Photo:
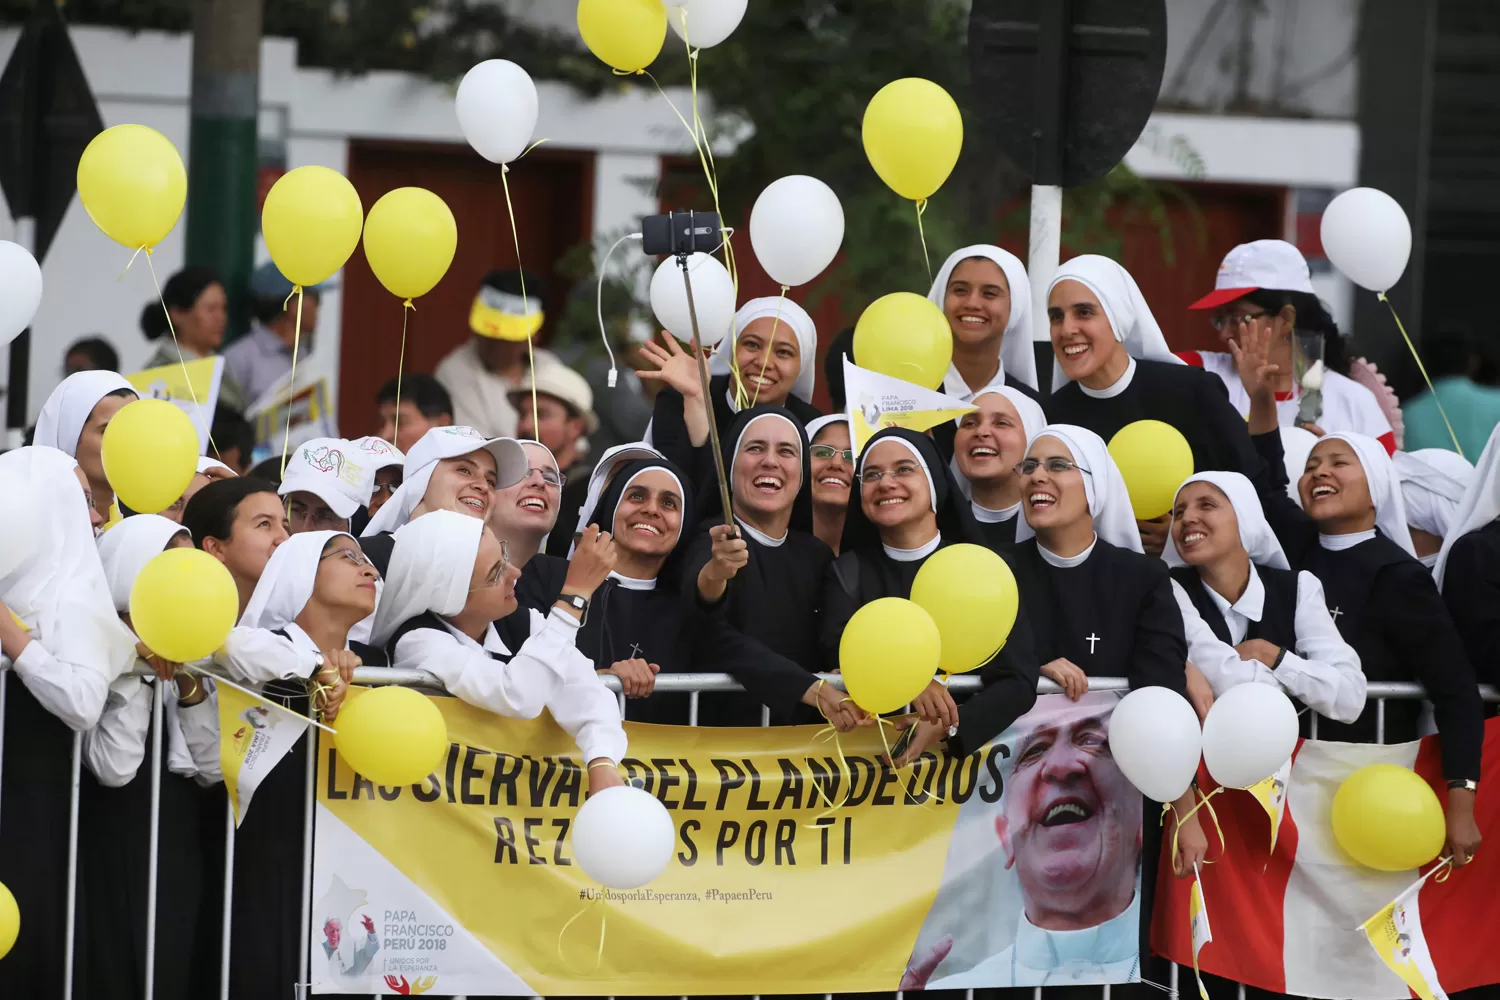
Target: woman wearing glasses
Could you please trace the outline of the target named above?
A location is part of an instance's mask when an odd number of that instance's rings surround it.
[[[840,552],[843,530],[853,478],[854,460],[848,418],[841,413],[817,418],[806,425],[810,443],[810,458],[813,534],[836,555]]]
[[[1007,386],[981,389],[970,401],[979,408],[957,420],[952,467],[959,488],[970,500],[970,509],[990,548],[997,553],[1015,544],[1017,527],[1021,520],[1021,483],[1014,467],[1024,458],[1028,441],[1045,426],[1047,421],[1040,405],[1021,391]]]

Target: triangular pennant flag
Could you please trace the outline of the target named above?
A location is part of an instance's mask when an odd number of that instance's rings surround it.
[[[1434,962],[1423,932],[1418,899],[1421,886],[1432,874],[1444,866],[1439,865],[1401,893],[1398,897],[1366,921],[1361,927],[1371,945],[1383,961],[1415,993],[1424,1000],[1449,1000],[1439,983]]]
[[[1286,792],[1290,778],[1292,762],[1290,758],[1276,773],[1245,789],[1264,807],[1270,820],[1270,853],[1274,853],[1286,802]]]
[[[1204,945],[1213,940],[1203,895],[1200,875],[1196,862],[1194,868],[1194,880],[1191,888],[1189,910],[1194,970],[1200,996],[1204,1000],[1210,1000],[1202,979],[1199,963],[1199,954]]]
[[[220,733],[220,754],[222,775],[235,816],[236,826],[242,823],[254,792],[265,778],[304,734],[309,724],[307,718],[244,692],[226,683],[217,684]]]
[[[850,424],[852,447],[857,456],[875,432],[888,427],[902,427],[916,431],[923,431],[977,409],[975,405],[924,387],[854,365],[846,356],[843,360],[847,411]]]
[[[210,427],[220,391],[225,359],[219,355],[142,370],[127,376],[128,380],[143,397],[168,400],[181,409],[193,420],[200,439],[200,452],[206,453],[210,442]]]

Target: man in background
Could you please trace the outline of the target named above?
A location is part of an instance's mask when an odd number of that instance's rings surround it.
[[[108,341],[98,336],[94,336],[78,340],[68,347],[64,361],[64,378],[80,372],[94,370],[119,371],[119,360],[118,353]]]
[[[388,380],[378,392],[376,401],[380,418],[379,437],[395,445],[403,454],[409,451],[432,427],[454,425],[454,405],[446,389],[434,376],[423,373],[409,373],[399,380],[395,378]]]
[[[250,298],[254,321],[249,332],[223,351],[226,373],[242,388],[251,406],[292,370],[294,345],[300,362],[305,362],[311,352],[323,286],[304,287],[301,311],[300,337],[297,332],[297,300],[287,301],[293,290],[293,284],[282,275],[273,263],[267,262],[253,272],[250,284]]]

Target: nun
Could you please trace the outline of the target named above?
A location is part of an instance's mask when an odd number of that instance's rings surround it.
[[[762,403],[785,406],[804,425],[821,415],[812,402],[816,374],[817,332],[812,319],[802,307],[784,296],[751,299],[735,313],[733,336],[723,338],[710,360],[709,400],[721,435],[739,410]],[[716,480],[713,456],[709,448],[708,412],[704,404],[697,360],[669,335],[663,333],[663,345],[647,342],[641,352],[658,366],[654,371],[637,371],[638,376],[665,384],[656,399],[646,440],[674,464],[692,474],[695,488],[710,496]]]
[[[917,573],[930,555],[945,546],[960,543],[984,544],[965,500],[929,436],[902,428],[885,428],[872,437],[861,454],[857,477],[859,491],[851,495],[840,556],[831,564],[823,586],[819,629],[825,664],[837,667],[841,635],[858,608],[885,597],[908,598]],[[921,723],[911,743],[916,754],[946,733],[955,752],[962,757],[981,746],[966,735],[982,724],[969,720],[972,713],[984,718],[983,728],[998,724],[995,734],[1031,708],[1036,696],[1037,671],[1024,605],[1007,642],[981,670],[985,693],[965,706],[963,716],[945,685],[934,679],[912,704]]]
[[[556,561],[548,561],[554,567],[564,567],[580,532],[589,523],[605,488],[619,469],[634,460],[663,458],[661,452],[645,442],[627,442],[606,449],[590,472],[583,501],[576,511],[559,511],[549,532],[545,545],[547,555],[557,557]],[[571,524],[563,530],[557,530],[564,525],[571,514]],[[561,583],[560,575],[550,582]]]
[[[1042,408],[1033,398],[1009,386],[978,390],[969,401],[979,408],[958,419],[951,467],[960,491],[969,499],[971,513],[979,526],[987,546],[998,553],[1015,544],[1017,525],[1022,522],[1020,477],[1014,469],[1024,459],[1028,442],[1047,424]]]
[[[1464,457],[1445,449],[1432,448],[1409,453],[1397,450],[1392,457],[1408,519],[1408,526],[1415,555],[1430,571],[1435,569],[1444,541],[1452,530],[1454,521],[1469,486],[1475,478],[1475,469]]]
[[[1049,288],[1048,312],[1054,357],[1053,394],[1046,407],[1050,420],[1085,427],[1108,442],[1125,425],[1149,418],[1173,425],[1191,445],[1195,471],[1238,471],[1256,483],[1258,493],[1265,493],[1268,477],[1246,430],[1245,420],[1228,400],[1222,381],[1204,371],[1185,364],[1171,352],[1133,277],[1115,261],[1096,255],[1080,255],[1060,265]],[[1139,525],[1146,552],[1159,555],[1165,543],[1167,517]]]
[[[94,505],[106,521],[110,521],[115,498],[103,468],[101,446],[103,433],[113,416],[127,404],[139,398],[137,391],[123,376],[111,371],[93,370],[73,374],[60,383],[44,403],[36,422],[33,445],[53,448],[75,458],[89,482]]]
[[[616,563],[607,580],[597,588],[577,640],[578,649],[599,668],[643,668],[662,675],[705,669],[705,663],[734,676],[755,699],[781,717],[791,716],[799,703],[813,706],[842,729],[852,728],[860,719],[836,689],[810,677],[801,666],[773,653],[761,643],[732,629],[719,615],[696,608],[690,594],[684,600],[679,540],[693,497],[684,477],[671,462],[659,458],[630,461],[614,473],[587,522],[614,536]],[[632,721],[689,724],[697,698],[656,691],[648,697],[627,701],[626,714]],[[518,591],[521,604],[539,611],[551,607],[563,589],[541,575],[522,574]]]
[[[1207,472],[1193,475],[1179,488],[1174,501],[1171,529],[1164,556],[1173,580],[1173,590],[1185,624],[1190,661],[1207,679],[1216,697],[1239,683],[1270,683],[1320,715],[1346,724],[1354,722],[1365,709],[1366,683],[1357,652],[1342,638],[1329,612],[1321,583],[1313,573],[1292,571],[1250,482],[1239,473]],[[1303,737],[1311,737],[1310,717],[1303,715]]]
[[[190,533],[197,547],[213,556],[226,566],[237,587],[241,614],[245,611],[274,550],[288,538],[283,505],[275,487],[252,477],[238,477],[211,482],[196,493],[183,509],[182,524]]]
[[[705,608],[719,608],[727,624],[813,674],[837,665],[824,663],[819,642],[818,605],[827,568],[834,558],[831,550],[812,533],[811,463],[803,429],[791,412],[780,406],[761,404],[739,412],[723,440],[725,466],[730,478],[737,538],[721,523],[699,532],[689,545],[684,559],[685,579],[696,581],[697,596]],[[754,726],[761,723],[760,705],[748,696],[718,696],[700,708],[699,725]],[[772,716],[771,723],[818,722],[818,716],[800,704],[792,716]]]
[[[1477,673],[1484,683],[1500,685],[1500,519],[1500,438],[1500,427],[1495,429],[1481,455],[1471,482],[1447,532],[1434,575]]]
[[[1419,682],[1425,689],[1441,740],[1442,769],[1447,785],[1447,850],[1456,865],[1466,864],[1481,838],[1472,813],[1483,744],[1483,711],[1474,670],[1432,574],[1415,558],[1404,504],[1392,461],[1378,439],[1340,432],[1324,436],[1312,450],[1298,485],[1302,507],[1289,503],[1268,505],[1267,514],[1292,567],[1313,572],[1322,583],[1328,608],[1341,634],[1357,653],[1368,682]],[[1421,701],[1397,700],[1385,704],[1383,714],[1372,704],[1350,726],[1331,722],[1320,727],[1319,738],[1348,742],[1391,743],[1418,739]],[[1258,402],[1252,405],[1252,426],[1267,419]],[[1260,434],[1257,444],[1279,447],[1278,435]]]
[[[196,737],[189,745],[202,755],[218,756],[217,704],[208,697],[208,682],[154,656],[138,658],[135,672],[154,676],[152,685],[139,676],[124,675],[113,683],[100,723],[84,734],[84,760],[88,770],[80,788],[80,843],[79,968],[80,994],[95,998],[134,998],[145,975],[148,853],[152,815],[151,772],[140,773],[152,739],[152,700],[157,685],[164,684],[163,742],[167,745],[159,787],[160,843],[164,852],[157,870],[156,924],[158,940],[191,940],[198,921],[205,866],[199,838],[200,789],[192,780],[198,769],[177,750],[185,728]],[[128,628],[130,591],[137,574],[166,549],[193,546],[185,528],[158,515],[138,515],[125,519],[100,538],[99,551],[115,607]],[[155,996],[188,999],[196,954],[160,948],[155,957]]]
[[[836,555],[839,551],[853,478],[854,460],[848,418],[841,413],[817,418],[806,425],[810,445],[810,458],[813,534]]]
[[[26,750],[5,754],[0,768],[0,881],[11,890],[24,917],[15,946],[0,962],[0,979],[17,996],[56,996],[62,993],[65,954],[69,812],[74,734],[94,728],[104,711],[111,683],[131,669],[136,657],[135,639],[118,619],[94,539],[94,528],[103,519],[87,498],[88,483],[72,457],[50,447],[26,447],[0,455],[0,523],[7,525],[6,543],[0,547],[0,655],[11,669],[0,674],[4,690],[4,736],[7,746]]]
[[[386,663],[379,651],[348,641],[349,629],[376,610],[376,571],[351,535],[340,532],[305,532],[290,537],[271,554],[242,618],[216,660],[235,681],[260,690],[266,699],[304,717],[318,710],[324,721],[334,721],[355,668]],[[255,891],[237,893],[230,953],[232,999],[249,1000],[284,994],[297,982],[305,939],[301,925],[304,826],[309,805],[308,766],[315,732],[310,728],[263,779],[237,830],[233,863],[237,886],[255,886]]]
[[[994,245],[972,245],[955,251],[946,259],[931,287],[928,298],[944,312],[953,337],[953,359],[942,386],[944,393],[971,402],[981,390],[1010,386],[1036,400],[1038,387],[1032,342],[1030,281],[1023,263],[1014,255]]]
[[[616,767],[625,754],[626,740],[616,699],[595,675],[593,664],[576,649],[576,637],[593,595],[613,565],[614,547],[608,534],[588,531],[569,565],[562,591],[547,614],[532,611],[529,637],[513,651],[502,641],[494,624],[518,609],[515,586],[520,574],[505,545],[483,523],[452,511],[436,511],[399,529],[372,638],[386,645],[394,667],[430,671],[449,693],[474,706],[511,718],[536,718],[545,707],[561,727],[575,738],[586,766],[590,793],[621,784]]]

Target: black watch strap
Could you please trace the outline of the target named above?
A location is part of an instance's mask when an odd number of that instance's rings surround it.
[[[578,595],[566,594],[560,594],[557,601],[568,605],[576,610],[581,614],[586,613],[589,606],[589,600]]]

